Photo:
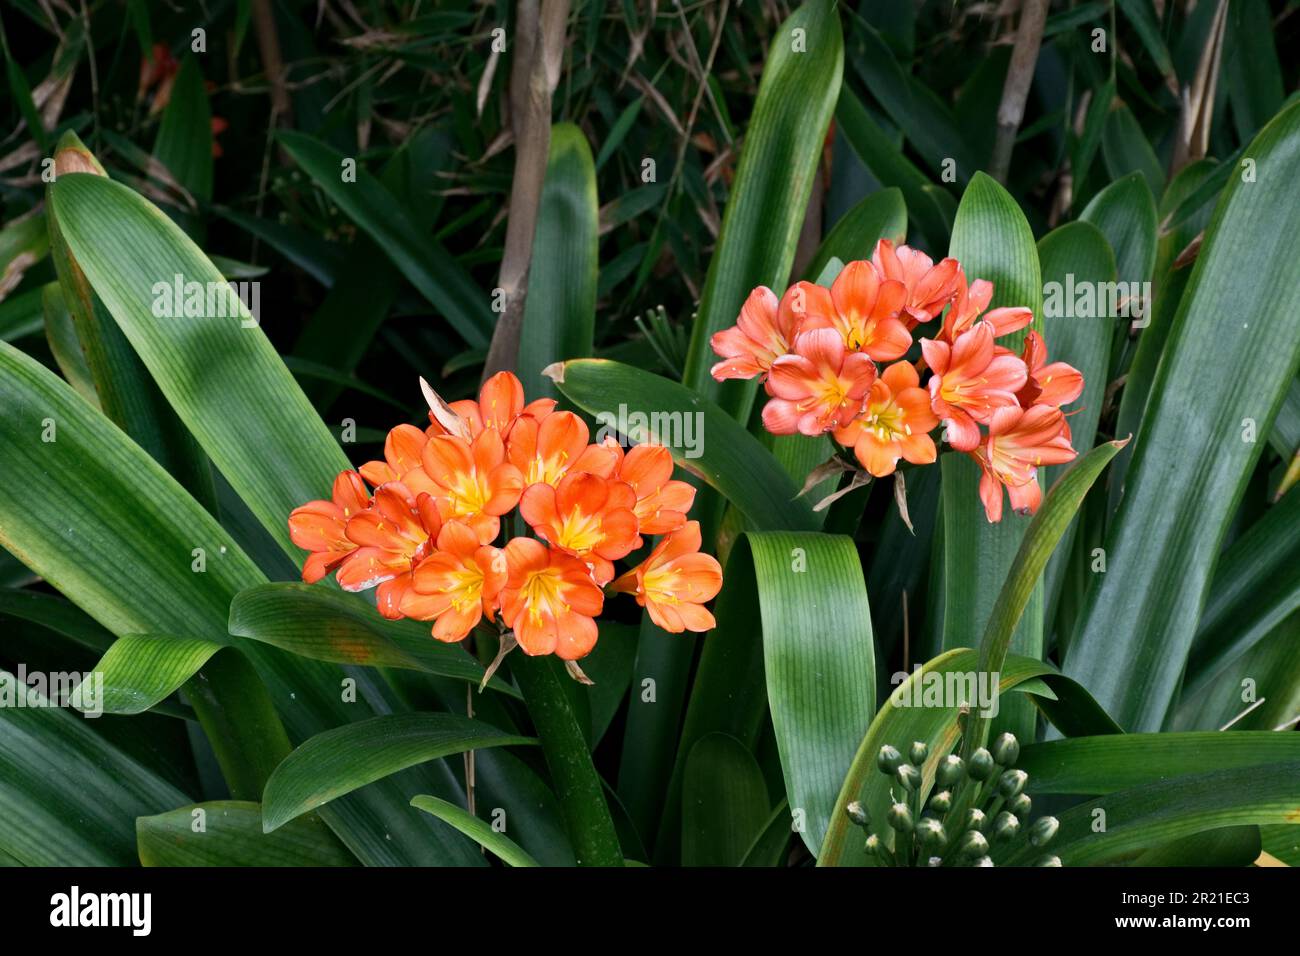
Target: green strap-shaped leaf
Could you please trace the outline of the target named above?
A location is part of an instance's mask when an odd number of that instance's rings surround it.
[[[214,163],[212,151],[213,135],[209,101],[197,56],[186,55],[174,79],[169,100],[163,112],[153,155],[170,173],[175,180],[201,205],[209,203],[212,197]]]
[[[716,405],[682,385],[639,369],[605,359],[570,360],[551,373],[560,389],[574,404],[596,417],[598,426],[625,433],[635,441],[656,440],[669,448],[677,465],[708,483],[744,513],[757,528],[796,530],[815,528],[816,520],[809,504],[797,495],[800,489],[762,443]]]
[[[379,181],[358,164],[345,171],[350,158],[302,132],[283,130],[276,135],[288,153],[344,212],[360,226],[391,259],[396,266],[471,347],[486,347],[494,323],[487,291],[479,288],[445,248],[421,231],[404,210],[398,199]],[[355,178],[344,179],[344,172],[355,173]]]
[[[790,808],[802,814],[801,836],[814,855],[820,847],[845,773],[863,733],[874,715],[876,698],[875,653],[865,581],[855,545],[849,537],[812,534],[759,533],[748,535],[758,587],[766,689]],[[816,627],[806,626],[815,617]]]
[[[1207,691],[1226,663],[1240,657],[1268,635],[1300,607],[1300,535],[1300,494],[1294,489],[1268,511],[1225,551],[1219,562],[1189,659],[1180,698],[1194,706],[1205,701]]]
[[[1232,108],[1232,115],[1239,139],[1247,142],[1282,107],[1285,90],[1272,21],[1272,13],[1266,0],[1238,0],[1230,6],[1223,48],[1223,71]]]
[[[281,648],[302,657],[335,663],[417,670],[479,684],[484,675],[484,667],[460,646],[435,642],[426,623],[411,620],[391,621],[382,618],[371,604],[358,597],[326,587],[292,583],[261,584],[238,593],[230,605],[229,633]],[[517,696],[515,691],[499,679],[493,679],[492,688]]]
[[[979,467],[965,454],[946,454],[941,457],[944,558],[944,649],[978,646],[1029,521],[1007,508],[999,524],[989,523],[978,493]],[[1038,256],[1030,228],[1016,201],[994,179],[978,172],[967,188],[957,212],[949,254],[961,261],[969,280],[986,279],[995,285],[991,307],[1020,306],[1031,308],[1035,317],[1032,328],[1042,333],[1041,284]],[[1043,595],[1039,588],[1022,619],[1012,646],[1016,653],[1037,657],[1043,652]],[[1001,716],[1006,728],[1025,738],[1032,737],[1033,711],[1026,702],[1015,702]],[[1019,353],[1025,332],[1002,337],[998,343]]]
[[[1041,590],[1040,578],[1058,543],[1075,516],[1084,497],[1104,468],[1123,446],[1123,442],[1108,442],[1090,451],[1074,462],[1050,491],[1026,530],[988,620],[980,647],[980,665],[983,670],[996,673],[1000,671],[1012,646],[1014,633],[1035,592]],[[986,742],[987,732],[985,718],[978,713],[972,713],[962,749],[967,757]],[[1024,739],[1032,739],[1034,726],[1030,721],[1027,733],[1016,735]]]
[[[836,109],[837,128],[855,153],[876,179],[886,186],[901,189],[911,222],[924,237],[932,251],[941,248],[950,233],[954,206],[950,194],[933,187],[927,176],[912,163],[890,139],[871,116],[861,101],[847,86],[840,93]]]
[[[1136,172],[1143,177],[1153,195],[1162,194],[1164,187],[1164,173],[1160,163],[1138,120],[1126,105],[1120,104],[1110,111],[1102,135],[1102,150],[1107,170],[1114,180]]]
[[[1160,23],[1151,0],[1119,0],[1118,6],[1128,19],[1158,70],[1163,74],[1166,79],[1176,84],[1176,78],[1172,60],[1161,33]]]
[[[511,867],[535,867],[541,865],[504,834],[496,831],[491,825],[462,808],[433,796],[421,795],[412,798],[411,805],[434,816],[455,828],[496,856]]]
[[[65,378],[82,397],[98,408],[100,403],[85,355],[78,340],[76,329],[58,284],[50,283],[41,288],[46,338],[59,369]]]
[[[1159,234],[1154,263],[1151,314],[1145,317],[1146,326],[1141,331],[1124,379],[1114,433],[1120,437],[1137,434],[1161,357],[1192,270],[1187,266],[1174,270],[1173,263],[1208,223],[1213,207],[1207,204],[1179,224]],[[1158,214],[1162,219],[1214,171],[1214,164],[1206,159],[1187,165],[1170,183],[1161,199]],[[1108,514],[1118,506],[1132,451],[1130,447],[1118,456],[1111,473]],[[1126,201],[1145,216],[1145,195],[1124,187],[1122,181],[1112,188],[1129,195]],[[1146,242],[1117,246],[1130,256]],[[1114,218],[1108,213],[1098,218],[1103,222]],[[1116,216],[1126,215],[1122,210],[1116,210]]]
[[[1080,219],[1097,227],[1109,241],[1114,252],[1118,278],[1129,283],[1150,281],[1157,251],[1157,216],[1153,191],[1141,175],[1134,173],[1117,179],[1094,197],[1080,215]]]
[[[294,819],[356,789],[417,764],[473,749],[537,743],[531,738],[503,733],[487,724],[455,715],[435,713],[388,714],[329,730],[305,741],[284,760],[268,780],[263,800],[263,831],[270,833]]]
[[[1084,376],[1084,393],[1068,408],[1072,442],[1081,453],[1093,446],[1106,387],[1114,323],[1110,317],[1102,315],[1099,306],[1088,312],[1077,296],[1084,290],[1090,290],[1095,305],[1100,292],[1116,281],[1115,257],[1104,235],[1088,222],[1071,222],[1054,230],[1037,243],[1044,288],[1043,332],[1051,362],[1063,361],[1077,368]],[[1078,521],[1074,521],[1050,560],[1045,579],[1046,622],[1050,627]],[[1045,467],[1039,477],[1045,491],[1051,488],[1066,466]]]
[[[534,244],[536,252],[529,273],[524,318],[517,366],[528,398],[559,397],[554,383],[541,372],[554,362],[589,356],[593,352],[598,264],[598,205],[594,164],[584,132],[572,123],[560,123],[551,128],[550,155],[541,197]]]
[[[1300,760],[1300,735],[1262,731],[1229,734],[1214,732],[1124,734],[1067,738],[1024,747],[1016,766],[1029,774],[1028,790],[1032,793],[1053,793],[1087,795],[1104,794],[1195,773],[1230,770],[1253,771],[1266,764]]]
[[[210,512],[216,506],[209,464],[195,441],[167,403],[145,367],[91,285],[69,248],[52,205],[49,214],[51,257],[58,276],[63,306],[67,308],[100,407],[107,416],[179,481]],[[59,141],[58,150],[74,152],[98,169],[98,161],[74,134],[68,131]]]
[[[898,244],[905,240],[907,224],[907,211],[901,190],[891,187],[872,194],[863,199],[845,213],[825,237],[805,270],[804,279],[817,282],[833,258],[848,261],[870,258],[879,239],[886,238]]]
[[[736,866],[741,864],[748,849],[762,830],[770,812],[769,800],[763,774],[751,752],[733,737],[722,733],[709,733],[694,744],[686,761],[682,797],[682,865],[687,866]]]
[[[649,846],[654,846],[664,806],[664,798],[676,755],[681,718],[686,703],[696,640],[684,634],[670,634],[657,627],[647,614],[643,614],[637,641],[637,651],[632,673],[632,686],[618,769],[618,793],[643,840]]]
[[[692,689],[659,831],[659,857],[667,859],[665,841],[675,839],[685,763],[697,741],[713,731],[728,734],[753,751],[769,699],[792,812],[801,809],[811,832],[820,837],[849,760],[875,707],[874,650],[862,571],[850,538],[814,533],[746,533],[731,550],[715,612],[719,626],[707,636]]]
[[[97,675],[102,675],[103,687],[102,705],[105,712],[125,715],[142,713],[171,695],[195,674],[223,646],[211,641],[168,636],[130,635],[118,639],[96,666]]]
[[[1084,684],[1122,725],[1131,730],[1159,729],[1176,692],[1219,545],[1264,442],[1244,440],[1243,421],[1252,420],[1262,440],[1300,364],[1291,318],[1300,307],[1300,288],[1293,280],[1293,256],[1285,241],[1262,241],[1261,230],[1276,238],[1300,232],[1300,200],[1288,183],[1300,173],[1300,106],[1297,102],[1273,120],[1248,149],[1268,174],[1248,184],[1235,178],[1226,189],[1205,238],[1152,389],[1114,529],[1107,539],[1108,571],[1094,582],[1065,659],[1065,673]],[[1215,382],[1212,400],[1207,400],[1207,382]]]
[[[0,767],[0,851],[28,866],[130,866],[135,860],[134,818],[157,813],[189,801],[189,797],[110,745],[103,737],[93,731],[77,712],[51,705],[47,696],[32,692],[8,672],[0,673]],[[24,706],[17,705],[18,694],[24,695]]]
[[[1300,776],[1300,761],[1261,765],[1251,774],[1249,785],[1244,785],[1240,768],[1161,780],[1086,801],[1058,815],[1060,830],[1046,850],[1059,858],[1064,866],[1089,866],[1116,860],[1134,852],[1207,830],[1241,825],[1295,823],[1296,781]],[[1026,832],[1006,849],[993,854],[996,865],[1029,865],[1046,852],[1029,845]],[[1097,810],[1104,811],[1105,831],[1096,832]]]
[[[234,670],[239,706],[225,711],[210,685],[193,685],[195,705],[214,730],[209,739],[237,763],[223,766],[230,782],[258,794],[269,770],[290,749],[284,730],[298,740],[366,714],[368,705],[344,702],[338,692],[342,671],[228,635],[227,610],[237,592],[266,581],[229,535],[158,464],[48,370],[10,346],[0,344],[0,406],[11,411],[0,417],[0,448],[6,467],[6,481],[0,483],[0,544],[115,634],[180,634],[238,646],[241,654],[254,662],[266,688],[240,671],[241,656],[216,657],[208,664]],[[366,864],[482,862],[474,847],[452,832],[442,832],[409,812],[409,792],[387,781],[329,807],[321,815]],[[286,727],[278,729],[268,721],[268,690]],[[440,784],[431,778],[422,784],[426,789]],[[456,788],[449,775],[440,783]],[[232,729],[240,735],[221,740]]]
[[[715,382],[708,371],[717,360],[709,344],[713,334],[735,323],[744,300],[753,288],[762,284],[780,291],[786,287],[824,139],[840,89],[843,61],[843,42],[838,11],[832,0],[807,0],[780,26],[772,40],[713,257],[710,262],[693,331],[683,381],[703,398],[715,402],[736,420],[746,421],[756,393],[757,382]]]
[[[261,806],[253,801],[212,801],[180,807],[158,815],[138,817],[136,826],[139,860],[146,867],[324,867],[355,866],[357,861],[315,815],[301,817],[270,834],[263,833]]]
[[[862,45],[861,53],[850,58],[852,65],[874,98],[882,105],[889,117],[930,166],[934,175],[941,175],[949,168],[945,165],[950,159],[955,165],[951,168],[959,183],[965,184],[975,172],[980,163],[958,126],[947,105],[925,86],[904,71],[878,32],[860,19],[853,24],[852,42]]]
[[[769,868],[778,866],[783,862],[792,834],[790,808],[783,798],[780,803],[773,809],[761,831],[754,839],[742,859],[740,867]]]
[[[181,230],[153,206],[122,185],[83,173],[62,175],[50,190],[50,201],[73,256],[173,408],[250,509],[285,550],[297,560],[301,553],[288,538],[287,515],[295,506],[325,495],[335,474],[349,466],[346,458],[284,365],[269,340],[234,295],[224,296],[225,316],[186,315],[186,293],[176,296],[176,281],[200,283],[200,289],[228,288],[219,272]]]

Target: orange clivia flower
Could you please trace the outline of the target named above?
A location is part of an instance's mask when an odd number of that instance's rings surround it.
[[[956,275],[956,289],[952,306],[945,318],[937,339],[953,345],[958,337],[970,329],[981,319],[991,324],[995,339],[1028,326],[1033,320],[1032,310],[1024,307],[1004,307],[985,312],[995,289],[989,281],[978,279],[968,285],[964,271],[958,268]]]
[[[507,580],[507,562],[502,550],[480,543],[474,530],[459,521],[448,521],[437,535],[435,551],[421,561],[412,573],[411,586],[402,597],[401,610],[404,615],[421,620],[434,620],[432,634],[437,640],[450,643],[463,640],[485,615],[493,622],[496,601]]]
[[[312,552],[303,566],[302,578],[307,584],[315,583],[333,570],[357,548],[346,536],[346,525],[351,517],[367,508],[370,497],[363,482],[355,471],[341,471],[333,482],[332,499],[311,501],[293,510],[287,520],[291,539],[297,546]]]
[[[391,620],[402,617],[400,606],[402,598],[411,581],[411,570],[431,549],[442,523],[434,500],[427,494],[414,495],[409,488],[398,482],[391,482],[377,488],[370,507],[352,517],[347,524],[347,536],[358,547],[339,567],[337,578],[343,590],[358,591],[377,586],[376,600],[380,613]]]
[[[711,373],[715,380],[749,379],[766,374],[775,360],[789,352],[803,316],[793,309],[797,287],[808,283],[799,283],[778,300],[776,294],[764,285],[752,291],[743,305],[736,325],[715,333],[710,340],[711,347],[723,360],[712,366]]]
[[[882,278],[902,281],[907,293],[902,310],[905,323],[909,329],[934,318],[952,301],[957,289],[958,261],[949,257],[935,265],[930,257],[922,252],[904,245],[895,247],[891,240],[882,238],[877,243],[872,260]]]
[[[905,354],[913,341],[907,326],[897,315],[907,302],[907,286],[895,279],[883,279],[870,261],[849,262],[832,283],[829,293],[817,286],[806,284],[806,318],[801,330],[831,328],[839,334],[846,349],[851,352],[862,352],[875,361],[891,361]]]
[[[1027,368],[1028,382],[1017,395],[1021,406],[1027,408],[1037,403],[1059,408],[1076,400],[1083,393],[1084,381],[1081,372],[1064,362],[1047,363],[1047,350],[1045,342],[1037,332],[1030,331],[1026,337],[1021,358]]]
[[[1071,446],[1064,415],[1059,409],[1048,405],[1036,405],[1026,409],[1016,405],[997,409],[990,420],[988,435],[972,454],[981,467],[980,496],[990,522],[1001,521],[1003,502],[1002,488],[1006,488],[1013,510],[1021,514],[1034,514],[1041,502],[1042,492],[1037,480],[1036,469],[1041,466],[1062,464],[1075,458],[1078,454]]]
[[[612,474],[617,464],[617,452],[607,444],[588,445],[589,429],[582,419],[569,411],[553,411],[539,418],[528,416],[520,417],[511,432],[508,447],[508,459],[522,474],[525,487],[540,482],[555,486],[568,471],[584,471],[607,477]]]
[[[385,461],[373,461],[363,464],[358,471],[372,485],[376,486],[395,481],[405,481],[411,472],[421,468],[423,447],[428,441],[428,436],[424,431],[410,424],[400,424],[389,431],[384,444]],[[411,484],[421,484],[417,477]]]
[[[1016,394],[1027,382],[1025,363],[1012,353],[995,353],[993,324],[981,321],[959,335],[953,346],[942,340],[923,339],[921,343],[925,361],[934,373],[928,384],[933,410],[947,424],[947,439],[954,449],[972,452],[980,444],[980,432],[976,422],[988,423],[997,409],[1012,405],[1019,407]]]
[[[876,377],[876,366],[866,353],[847,351],[839,333],[833,329],[821,328],[801,333],[795,340],[796,352],[782,357],[773,363],[766,388],[773,397],[763,409],[762,416],[765,427],[774,434],[792,434],[819,435],[852,419],[858,412]]]
[[[688,521],[681,529],[661,539],[644,562],[617,579],[610,588],[614,591],[633,594],[639,604],[646,608],[654,623],[666,631],[677,634],[683,631],[705,632],[716,626],[714,616],[702,605],[717,595],[722,586],[722,571],[719,562],[712,556],[700,552],[701,534],[698,521]]]
[[[429,435],[454,435],[469,441],[476,437],[486,428],[496,429],[504,439],[521,417],[541,417],[550,413],[557,403],[552,399],[538,399],[526,405],[522,385],[513,373],[503,371],[492,376],[481,386],[478,399],[466,399],[446,403],[421,379],[430,407],[429,417],[430,421]]]
[[[937,451],[929,432],[938,425],[939,420],[932,410],[929,391],[919,386],[919,375],[911,364],[904,361],[889,366],[873,384],[863,411],[845,426],[836,430],[833,436],[841,445],[853,448],[858,461],[874,477],[883,477],[893,473],[901,457],[918,466],[936,461]]]
[[[520,501],[520,513],[539,536],[556,548],[580,559],[589,566],[595,583],[602,586],[614,578],[613,561],[630,553],[639,542],[635,492],[628,483],[587,473],[570,472],[554,486],[541,482],[528,486]]]
[[[521,648],[531,656],[554,653],[563,660],[575,660],[584,656],[593,648],[599,633],[594,619],[603,609],[603,592],[592,580],[584,563],[571,555],[530,538],[514,538],[504,548],[508,573],[507,582],[500,595],[502,621],[513,630]]]
[[[461,520],[472,527],[482,543],[490,542],[499,532],[499,517],[516,507],[525,483],[519,469],[505,460],[505,447],[499,429],[486,426],[471,443],[457,436],[441,435],[431,437],[421,452],[423,470],[433,487],[439,510],[445,520]]]
[[[659,535],[675,531],[685,523],[687,514],[693,505],[696,493],[695,487],[684,481],[672,480],[673,462],[671,454],[663,445],[641,444],[632,448],[621,458],[616,474],[619,479],[632,487],[637,499],[634,510],[638,520],[638,529],[641,534]]]

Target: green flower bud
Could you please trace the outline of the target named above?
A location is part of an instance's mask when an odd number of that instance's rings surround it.
[[[991,751],[994,760],[1003,767],[1013,767],[1020,753],[1020,746],[1016,737],[1010,733],[1001,733],[992,744]]]
[[[916,767],[920,767],[926,760],[928,753],[928,747],[923,741],[916,741],[912,743],[909,752],[909,762]]]
[[[995,842],[1007,842],[1013,839],[1020,831],[1020,821],[1015,815],[1007,811],[1001,811],[995,818],[992,825],[991,834]]]
[[[916,825],[916,832],[920,839],[923,846],[941,850],[947,845],[948,839],[946,831],[941,822],[933,818],[924,818]]]
[[[961,781],[965,773],[965,764],[959,756],[951,754],[941,760],[936,770],[936,784],[941,788],[951,788]]]
[[[1023,822],[1025,821],[1031,811],[1032,805],[1032,799],[1026,794],[1022,793],[1010,801],[1007,805],[1008,809]]]
[[[902,756],[897,749],[889,745],[883,745],[877,755],[877,765],[881,772],[887,774],[893,774],[894,772],[902,762]]]
[[[1022,793],[1029,777],[1023,770],[1006,770],[1000,777],[998,783],[998,794],[1007,800],[1013,799]]]
[[[869,816],[861,803],[855,800],[849,803],[846,808],[846,813],[852,823],[861,827],[865,827],[869,825]]]
[[[966,820],[966,829],[971,831],[982,832],[987,822],[985,813],[978,808],[970,808],[967,813]]]
[[[921,785],[921,774],[919,770],[910,764],[902,764],[895,770],[895,777],[903,788],[909,793],[917,791]]]
[[[940,815],[947,813],[951,809],[952,803],[952,795],[950,790],[940,790],[931,794],[927,804],[927,811]]]
[[[992,867],[995,865],[990,857],[986,855],[980,857],[971,864],[976,867]]]
[[[911,833],[914,827],[914,822],[910,808],[904,803],[893,803],[887,813],[887,819],[890,826],[896,831],[903,833]]]
[[[1054,855],[1045,855],[1036,861],[1035,866],[1044,867],[1061,867],[1062,863],[1059,857]]]
[[[880,839],[876,834],[872,833],[867,838],[865,842],[865,849],[868,855],[878,857],[883,859],[883,848]]]
[[[962,857],[970,860],[974,860],[987,855],[989,847],[987,840],[980,831],[970,830],[963,835],[960,841],[958,849]]]
[[[991,778],[996,771],[996,765],[989,751],[984,748],[979,748],[970,758],[968,769],[969,776],[974,780],[983,782]]]
[[[1055,836],[1059,828],[1059,821],[1054,816],[1044,816],[1036,820],[1029,830],[1029,839],[1031,844],[1036,847],[1042,847],[1048,844]]]

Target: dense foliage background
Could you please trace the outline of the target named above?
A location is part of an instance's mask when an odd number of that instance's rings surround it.
[[[1300,711],[1296,464],[1300,424],[1295,175],[1300,174],[1296,3],[1283,0],[1070,2],[583,2],[140,2],[11,2],[2,11],[8,94],[0,108],[0,323],[4,474],[0,494],[0,667],[110,672],[118,713],[83,724],[63,712],[0,710],[0,860],[19,863],[481,863],[467,797],[464,752],[476,746],[478,818],[504,807],[511,837],[543,864],[618,860],[762,864],[840,861],[849,790],[884,799],[862,769],[878,748],[956,727],[871,724],[896,672],[982,642],[1003,624],[1026,691],[997,729],[1089,741],[1120,727],[1170,740],[1025,755],[1046,796],[1113,793],[1142,809],[1175,777],[1275,764],[1249,806],[1217,804],[1222,783],[1197,777],[1176,792],[1207,814],[1112,845],[1110,860],[1169,850],[1147,861],[1298,859],[1283,813],[1297,788],[1290,722]],[[379,457],[388,427],[426,421],[419,376],[450,401],[475,395],[486,370],[515,367],[531,397],[550,394],[583,411],[674,408],[683,381],[710,415],[702,480],[706,549],[731,560],[712,641],[657,632],[631,603],[612,606],[584,689],[554,671],[511,675],[503,691],[465,697],[495,649],[483,634],[474,659],[427,646],[427,628],[381,625],[360,602],[273,585],[299,577],[283,521],[291,506],[325,494],[336,467]],[[1045,321],[1054,354],[1083,369],[1089,384],[1073,429],[1080,451],[1134,434],[1090,491],[1083,483],[1035,563],[1013,566],[1029,519],[990,531],[956,465],[917,474],[907,487],[909,530],[887,481],[858,488],[818,514],[792,494],[828,449],[773,441],[757,424],[752,390],[709,380],[708,334],[732,322],[749,288],[817,278],[902,236],[938,259],[950,252],[999,287],[998,304],[1040,305],[1048,281],[1151,283],[1148,320]],[[260,337],[153,340],[136,318],[171,269],[258,283]],[[108,175],[158,206],[198,247],[186,246],[134,204],[69,180],[52,189],[48,160],[79,140]],[[266,780],[292,747],[313,739],[321,749],[277,810],[278,841],[263,836]],[[824,647],[787,673],[772,661],[819,626],[857,639],[848,659]],[[831,567],[808,592],[773,571],[801,546]],[[220,812],[226,842],[192,840],[192,803]],[[622,364],[572,363],[561,388],[540,373],[549,362],[591,356]],[[1207,739],[1255,700],[1232,747]],[[994,607],[1005,581],[1020,572],[1033,595]],[[60,428],[57,461],[34,444],[46,417]],[[502,290],[523,331],[497,338]],[[808,811],[814,835],[791,839],[790,806]],[[509,228],[538,216],[521,261]],[[534,62],[551,109],[526,96]],[[359,687],[364,714],[334,690],[346,678]],[[208,548],[206,578],[191,572],[191,549]],[[829,687],[806,676],[821,667],[846,676]],[[647,677],[658,688],[654,708],[638,708]]]

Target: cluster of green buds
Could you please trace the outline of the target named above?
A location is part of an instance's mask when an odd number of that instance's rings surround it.
[[[978,748],[967,761],[953,753],[945,756],[936,763],[933,788],[923,801],[922,768],[930,753],[926,743],[918,741],[911,744],[906,757],[895,747],[884,744],[877,755],[877,768],[899,786],[889,788],[892,801],[885,818],[894,837],[892,849],[872,830],[869,814],[861,802],[853,801],[846,809],[851,822],[867,831],[866,852],[890,866],[994,865],[990,853],[991,845],[1011,843],[1025,829],[1031,846],[1045,849],[1060,828],[1056,817],[1042,816],[1029,823],[1032,801],[1025,791],[1029,775],[1014,767],[1021,749],[1015,736],[1004,732],[987,748]],[[1036,861],[1038,866],[1061,866],[1060,858],[1047,853]]]

